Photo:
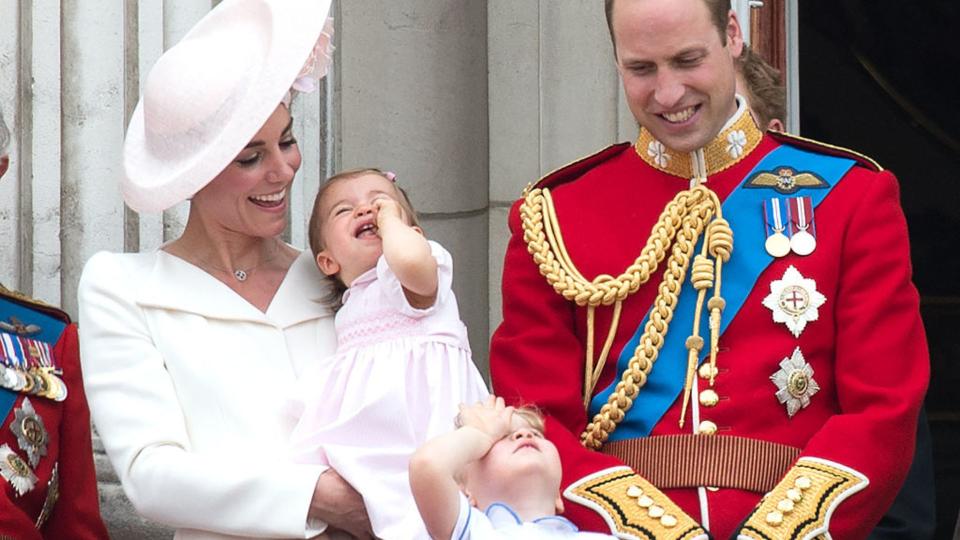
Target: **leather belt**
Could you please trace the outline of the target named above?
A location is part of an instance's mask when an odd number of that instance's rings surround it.
[[[746,437],[722,435],[691,435],[654,436],[606,443],[600,451],[618,458],[660,489],[698,487],[703,486],[733,488],[763,493],[773,489],[794,463],[800,453],[800,448]]]

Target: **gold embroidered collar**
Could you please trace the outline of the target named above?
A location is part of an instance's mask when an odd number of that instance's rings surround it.
[[[700,150],[687,153],[675,152],[656,139],[645,129],[641,129],[635,148],[638,155],[651,166],[672,175],[687,179],[693,179],[696,175],[698,156],[701,152],[705,163],[705,173],[708,177],[734,165],[754,150],[762,138],[763,133],[747,110],[746,102],[738,97],[738,110],[718,135]]]

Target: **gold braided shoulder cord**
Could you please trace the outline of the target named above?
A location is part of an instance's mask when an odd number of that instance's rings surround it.
[[[668,266],[638,345],[613,394],[581,435],[581,443],[590,448],[599,449],[623,418],[646,381],[664,341],[693,252],[700,235],[706,231],[702,251],[695,259],[692,281],[699,294],[693,333],[687,341],[688,365],[681,422],[682,426],[699,352],[703,346],[703,339],[699,337],[699,317],[707,290],[714,285],[714,268],[716,272],[714,297],[709,301],[711,337],[711,362],[714,366],[723,300],[720,296],[720,273],[723,261],[728,260],[732,249],[732,231],[722,215],[719,199],[709,188],[698,184],[690,189],[682,191],[665,207],[640,254],[620,276],[600,275],[590,281],[583,277],[566,251],[550,192],[546,187],[528,190],[519,210],[527,246],[541,273],[557,293],[587,310],[587,337],[583,395],[586,409],[605,364],[618,326],[623,301],[647,282],[670,250]],[[597,307],[612,305],[614,309],[611,325],[598,358],[594,361],[594,315]]]

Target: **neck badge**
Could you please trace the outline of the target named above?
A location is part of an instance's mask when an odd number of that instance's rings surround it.
[[[783,359],[780,363],[780,369],[769,378],[777,387],[776,397],[778,401],[786,406],[788,417],[792,417],[800,410],[807,407],[810,403],[811,397],[819,391],[820,387],[813,378],[814,372],[811,366],[806,362],[799,347],[797,347],[791,356]]]
[[[13,451],[6,443],[0,446],[0,474],[13,488],[17,496],[21,496],[33,489],[37,481],[37,478],[28,464]]]
[[[771,292],[763,299],[762,304],[773,312],[773,322],[785,324],[794,337],[799,337],[809,322],[818,320],[819,314],[818,308],[826,302],[826,297],[817,290],[815,280],[803,277],[797,269],[792,265],[787,268],[781,280],[773,280],[770,285]]]
[[[41,457],[47,454],[48,435],[42,419],[36,412],[29,398],[24,397],[21,407],[14,410],[14,420],[9,427],[15,435],[19,446],[27,455],[28,461],[32,467],[36,467]]]

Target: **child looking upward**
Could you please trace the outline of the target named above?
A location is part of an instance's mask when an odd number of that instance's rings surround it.
[[[395,183],[393,174],[374,169],[361,169],[338,174],[323,184],[317,196],[309,228],[310,241],[319,269],[335,282],[333,302],[337,340],[337,352],[309,369],[301,376],[293,406],[301,415],[290,440],[296,461],[328,465],[361,494],[377,537],[396,540],[426,538],[426,532],[410,495],[407,468],[410,455],[429,438],[454,430],[453,419],[460,403],[482,399],[489,393],[471,358],[466,329],[459,317],[457,303],[452,290],[452,260],[446,249],[424,237],[408,199]]]
[[[561,462],[556,447],[543,437],[543,419],[535,409],[506,407],[502,398],[490,396],[484,402],[462,408],[458,418],[459,429],[431,440],[416,452],[410,462],[410,482],[415,501],[432,539],[482,540],[489,539],[610,539],[615,537],[596,533],[579,532],[572,522],[556,514],[564,509],[560,494]]]

